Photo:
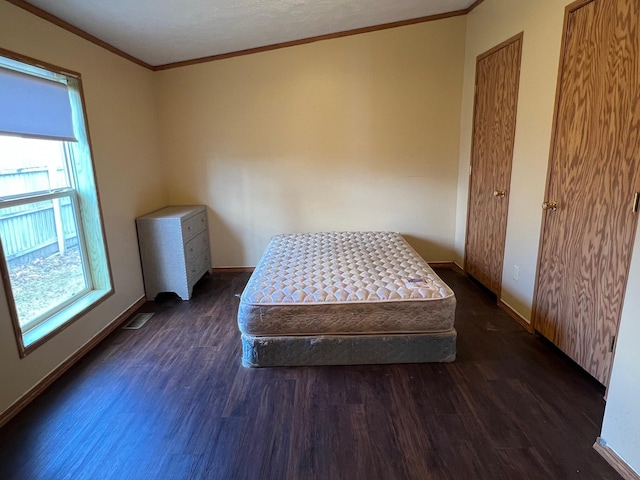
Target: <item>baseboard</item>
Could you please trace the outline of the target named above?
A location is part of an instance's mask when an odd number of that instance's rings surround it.
[[[497,305],[526,330],[533,335],[534,331],[533,325],[529,322],[521,315],[510,306],[499,298]]]
[[[145,297],[142,297],[132,305],[108,325],[94,336],[90,340],[47,375],[8,408],[0,414],[0,428],[7,423],[44,391],[49,386],[85,355],[128,319],[137,310],[146,302]]]
[[[509,305],[500,299],[498,299],[497,305],[506,313],[527,331],[532,334],[534,333],[533,325]],[[450,262],[428,262],[431,267],[444,268],[450,268],[463,275],[467,276],[466,271],[461,266],[451,260]]]
[[[217,267],[212,269],[212,273],[251,273],[254,271],[255,267]]]
[[[435,261],[427,263],[433,268],[447,268],[455,270],[456,272],[461,274],[465,274],[464,270],[456,263],[452,261]]]
[[[625,480],[640,480],[640,475],[631,468],[616,452],[606,445],[605,441],[598,436],[593,446],[593,447]]]
[[[462,275],[466,275],[464,268],[455,262],[452,262],[452,268]]]

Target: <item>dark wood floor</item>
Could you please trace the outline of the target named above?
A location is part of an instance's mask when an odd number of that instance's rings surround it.
[[[496,307],[494,298],[453,270],[437,270],[457,294],[458,360],[451,364],[245,369],[240,366],[240,344],[235,319],[239,294],[248,278],[247,274],[215,274],[200,283],[190,303],[167,296],[148,306],[157,313],[142,330],[117,330],[0,431],[0,478],[5,480],[246,479],[385,479],[475,479],[620,479],[613,469],[591,448],[599,432],[604,407],[603,388],[545,342],[527,333]]]

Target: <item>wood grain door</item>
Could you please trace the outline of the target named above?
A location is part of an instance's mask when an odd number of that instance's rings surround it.
[[[607,383],[610,371],[614,338],[618,328],[638,215],[633,213],[634,193],[640,190],[640,102],[639,37],[640,3],[636,0],[592,0],[573,3],[566,10],[564,40],[560,71],[545,204],[544,209],[533,315],[534,327],[603,384]]]
[[[498,296],[500,294],[508,209],[512,159],[515,130],[522,38],[519,34],[478,57],[476,63],[476,90],[475,97],[466,241],[465,250],[465,270]]]

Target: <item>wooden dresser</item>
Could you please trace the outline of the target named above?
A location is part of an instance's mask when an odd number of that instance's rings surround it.
[[[184,300],[190,299],[194,284],[211,269],[208,226],[205,206],[170,206],[137,218],[136,222],[146,296],[148,300],[153,300],[160,292],[174,292]]]

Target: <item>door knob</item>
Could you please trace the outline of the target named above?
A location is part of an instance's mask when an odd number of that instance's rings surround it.
[[[506,195],[506,191],[504,190],[495,190],[493,193],[493,194],[495,197],[504,198]]]
[[[547,210],[556,211],[558,206],[557,207],[557,202],[553,201],[547,202],[549,201],[547,201],[542,204],[542,208],[543,210]]]

